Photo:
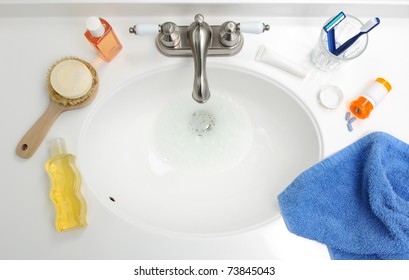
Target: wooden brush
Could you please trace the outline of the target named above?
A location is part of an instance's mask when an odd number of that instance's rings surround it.
[[[16,154],[23,158],[30,158],[37,149],[47,134],[49,130],[59,115],[64,111],[78,109],[88,105],[93,101],[97,93],[98,85],[98,78],[96,70],[87,62],[81,59],[74,57],[65,57],[53,64],[49,69],[47,79],[50,102],[48,107],[44,113],[23,137],[16,147]]]

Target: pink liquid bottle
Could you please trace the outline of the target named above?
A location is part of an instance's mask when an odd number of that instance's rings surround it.
[[[102,18],[95,17],[91,17],[87,19],[86,25],[87,30],[84,35],[97,51],[99,56],[105,61],[110,62],[122,49],[122,45],[119,40],[114,31],[108,22]]]

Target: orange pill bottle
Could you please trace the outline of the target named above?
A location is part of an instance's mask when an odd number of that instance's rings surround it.
[[[350,107],[350,111],[357,117],[361,119],[368,118],[370,114],[373,110],[388,94],[392,88],[389,82],[383,78],[378,77],[370,87],[360,96],[355,100],[351,102]]]

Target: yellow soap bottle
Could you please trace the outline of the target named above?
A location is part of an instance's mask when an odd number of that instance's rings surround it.
[[[66,145],[63,138],[58,138],[51,141],[51,158],[46,162],[45,167],[50,179],[51,184],[50,197],[55,206],[56,214],[55,227],[60,232],[84,227],[87,225],[86,218],[87,205],[83,196],[80,192],[81,180],[80,174],[75,164],[75,156],[67,153]]]

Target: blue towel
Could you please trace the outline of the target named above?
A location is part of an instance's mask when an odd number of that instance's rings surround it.
[[[364,137],[324,160],[299,175],[278,197],[280,209],[288,229],[295,234],[326,244],[332,259],[409,259],[409,145],[384,132],[374,132]]]

